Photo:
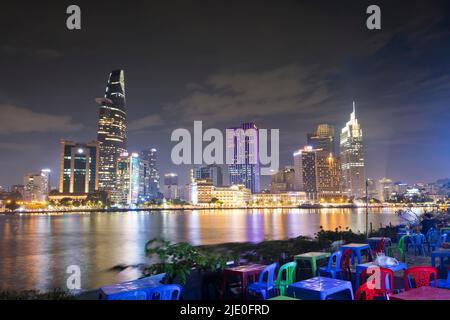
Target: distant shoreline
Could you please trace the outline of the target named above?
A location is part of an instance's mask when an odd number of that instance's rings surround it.
[[[101,212],[105,213],[114,212],[127,212],[156,211],[183,211],[202,210],[200,211],[209,210],[240,210],[263,209],[355,209],[357,208],[364,209],[364,206],[359,206],[352,204],[347,205],[332,206],[314,205],[283,206],[255,206],[233,207],[195,207],[191,206],[173,207],[166,207],[168,208],[160,207],[136,208],[111,208],[105,209],[91,208],[83,209],[79,208],[75,209],[59,210],[42,210],[6,212],[0,212],[0,215],[16,215],[39,214],[55,214],[93,212]],[[370,205],[368,209],[379,208],[396,208],[398,209],[408,207],[406,204],[397,204],[389,205],[381,204],[379,205]],[[438,205],[425,205],[415,204],[412,208],[438,208]]]

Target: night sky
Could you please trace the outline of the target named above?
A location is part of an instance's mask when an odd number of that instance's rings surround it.
[[[108,74],[113,69],[124,68],[126,83],[129,151],[138,151],[147,146],[160,149],[160,172],[175,171],[184,176],[180,182],[187,182],[186,169],[172,165],[170,159],[170,134],[174,129],[183,127],[192,131],[193,120],[203,120],[204,126],[222,129],[252,120],[262,128],[280,128],[281,166],[292,164],[292,152],[306,144],[306,133],[313,131],[319,122],[332,123],[339,131],[348,119],[354,99],[357,105],[357,115],[363,130],[367,176],[374,178],[389,177],[411,183],[432,181],[450,176],[449,102],[450,96],[450,1],[358,1],[354,0],[306,1],[183,1],[9,1],[0,7],[0,186],[22,183],[23,174],[45,168],[53,169],[52,185],[56,186],[59,169],[59,140],[63,138],[86,142],[96,139],[98,108],[94,98],[103,96]],[[371,4],[380,5],[382,12],[382,31],[371,31],[366,28],[366,7]],[[66,27],[66,6],[78,4],[82,11],[82,30],[70,32]]]

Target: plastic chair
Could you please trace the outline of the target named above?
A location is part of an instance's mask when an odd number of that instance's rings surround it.
[[[182,287],[179,285],[175,284],[172,284],[168,285],[163,285],[150,290],[151,291],[149,295],[148,300],[179,300]]]
[[[136,290],[138,291],[132,291],[124,292],[120,294],[116,295],[112,295],[110,298],[110,300],[147,300],[147,294],[146,292],[141,290]]]
[[[438,279],[437,282],[437,287],[440,288],[450,289],[450,267],[448,272],[447,279]]]
[[[427,233],[426,237],[428,249],[428,252],[430,252],[434,251],[441,246],[441,236],[439,232],[436,229],[432,228],[427,232]]]
[[[335,279],[338,273],[341,271],[340,266],[340,262],[342,254],[342,252],[340,251],[335,251],[329,258],[328,263],[326,267],[320,267],[318,271],[318,275],[321,276],[322,274],[329,275],[333,278]]]
[[[414,254],[417,255],[418,252],[420,255],[424,255],[425,253],[424,247],[425,237],[423,234],[415,234],[411,236],[410,237],[410,242],[407,246],[411,245],[412,246],[414,250]]]
[[[293,261],[295,262],[290,262],[285,264],[281,266],[278,272],[277,278],[275,282],[275,289],[279,290],[279,295],[281,296],[285,296],[285,293],[288,286],[289,285],[295,282],[295,278],[296,272],[297,262]],[[283,280],[283,275],[285,275],[285,276]]]
[[[352,275],[350,267],[351,253],[351,251],[352,250],[348,249],[343,251],[340,261],[340,270],[339,275],[340,273],[340,279],[350,281],[352,281]]]
[[[399,240],[397,245],[397,249],[400,255],[402,261],[404,262],[406,261],[405,257],[405,241],[407,237],[407,235],[403,235]]]
[[[404,274],[404,278],[405,290],[409,290],[413,288],[418,288],[424,286],[430,286],[431,282],[431,276],[433,276],[433,286],[436,287],[436,283],[437,277],[438,272],[436,268],[428,266],[418,266],[416,267],[412,267],[407,269]]]
[[[377,290],[369,288],[367,283],[363,283],[357,290],[355,296],[355,300],[375,300],[376,297],[383,297],[385,296],[380,296]]]
[[[263,269],[263,270],[259,275],[258,281],[250,284],[247,288],[247,292],[250,294],[256,294],[256,295],[260,294],[263,300],[266,300],[268,296],[268,293],[274,289],[275,274],[275,270],[278,264],[274,263]],[[264,281],[265,276],[267,276],[267,280]]]
[[[380,276],[380,287],[372,290],[374,290],[376,295],[378,296],[387,298],[389,294],[390,294],[394,292],[394,272],[390,269],[381,267],[379,268]],[[369,274],[368,271],[370,269],[364,269],[361,274],[361,278],[362,284],[367,284],[367,278],[375,273],[375,269],[373,273]],[[386,281],[389,280],[389,282]]]

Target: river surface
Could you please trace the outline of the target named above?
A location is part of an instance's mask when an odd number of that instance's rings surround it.
[[[258,242],[268,239],[284,239],[301,235],[314,236],[321,226],[327,230],[334,230],[337,226],[363,232],[365,228],[365,209],[253,209],[249,210],[165,211],[96,213],[51,214],[10,216],[0,215],[0,290],[27,290],[31,289],[48,290],[54,288],[66,288],[68,266],[75,265],[80,267],[82,289],[91,289],[113,283],[134,279],[139,276],[138,270],[129,268],[119,273],[107,270],[118,264],[135,264],[145,262],[144,246],[147,241],[154,238],[161,238],[175,242],[186,241],[194,245],[233,242]],[[381,225],[398,224],[400,219],[392,209],[370,209],[369,220],[375,229]]]

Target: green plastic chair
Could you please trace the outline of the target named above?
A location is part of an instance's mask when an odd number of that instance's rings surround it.
[[[405,240],[407,236],[405,235],[403,235],[399,240],[397,246],[398,251],[401,257],[401,259],[404,263],[405,259]]]
[[[290,262],[285,264],[281,266],[278,272],[277,278],[275,282],[275,287],[279,292],[279,296],[284,296],[287,288],[289,284],[295,283],[297,262],[293,261],[295,262]],[[283,279],[283,273],[285,273],[285,279]]]

